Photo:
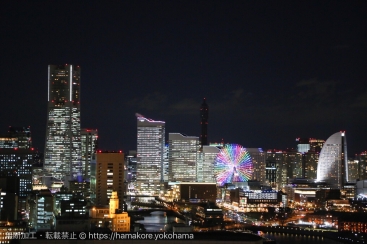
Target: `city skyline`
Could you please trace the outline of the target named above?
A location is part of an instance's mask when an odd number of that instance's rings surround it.
[[[217,1],[196,3],[192,2],[159,3],[146,1],[138,1],[133,3],[85,4],[81,2],[73,3],[73,8],[58,6],[46,1],[38,7],[26,1],[1,3],[1,29],[3,33],[0,59],[3,65],[0,74],[6,91],[0,99],[3,118],[0,124],[4,131],[9,126],[31,126],[33,146],[43,152],[47,116],[47,65],[71,63],[83,67],[83,83],[81,87],[81,127],[98,129],[100,149],[136,150],[136,121],[134,115],[137,111],[149,117],[166,122],[166,138],[169,133],[180,133],[200,137],[200,106],[205,96],[210,109],[208,132],[209,142],[237,143],[247,148],[279,149],[296,148],[296,138],[314,138],[326,140],[334,131],[345,131],[348,135],[348,151],[349,157],[367,150],[367,132],[363,128],[366,120],[367,92],[364,84],[367,77],[365,73],[367,50],[364,43],[366,3],[358,2],[318,3],[311,1],[307,3],[270,3],[240,2],[226,3]],[[61,14],[66,17],[67,21],[54,17]]]

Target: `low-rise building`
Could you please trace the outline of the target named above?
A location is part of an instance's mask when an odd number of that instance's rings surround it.
[[[110,228],[113,232],[130,232],[130,218],[127,212],[123,212],[122,210],[118,209],[119,203],[119,199],[116,191],[113,191],[110,198],[110,202],[108,206],[96,206],[92,207],[89,211],[89,215],[91,218],[91,225],[97,227],[106,227]]]

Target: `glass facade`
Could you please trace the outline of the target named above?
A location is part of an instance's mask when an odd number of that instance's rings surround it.
[[[81,168],[83,179],[89,181],[91,175],[91,171],[90,167],[91,161],[95,159],[95,155],[98,143],[98,134],[97,130],[85,129],[81,129],[81,146],[82,162],[82,166]]]
[[[328,183],[333,187],[340,189],[342,188],[344,183],[348,180],[348,174],[347,170],[348,166],[347,162],[345,134],[344,132],[337,132],[328,138],[323,146],[319,158],[318,166],[317,171],[317,181],[324,181]]]
[[[81,160],[81,139],[80,135],[81,131],[80,124],[80,67],[71,65],[48,65],[48,116],[46,132],[46,138],[45,149],[44,170],[55,178],[60,179],[66,182],[74,179],[83,172],[83,166]]]
[[[198,153],[200,146],[199,137],[190,136],[186,136],[179,133],[169,133],[169,181],[190,182],[196,182],[197,178],[197,163]]]
[[[165,138],[165,121],[156,121],[146,118],[139,114],[136,114],[137,118],[137,163],[136,188],[141,195],[156,195],[160,194],[161,184],[163,181],[163,154]]]
[[[197,175],[197,181],[199,182],[216,183],[216,180],[214,174],[214,163],[217,156],[220,151],[221,147],[215,146],[204,146],[206,145],[202,146],[201,151],[198,156]]]

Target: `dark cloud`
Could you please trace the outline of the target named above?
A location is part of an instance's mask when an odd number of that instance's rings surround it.
[[[130,107],[135,107],[136,109],[140,109],[149,111],[153,111],[160,110],[164,107],[166,106],[167,99],[166,95],[159,92],[153,92],[142,97],[138,97],[131,100],[124,104]]]
[[[357,108],[367,108],[367,91],[364,92],[355,98],[355,100],[353,104],[352,103],[352,107]]]

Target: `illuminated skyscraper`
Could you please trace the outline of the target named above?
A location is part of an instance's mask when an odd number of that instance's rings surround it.
[[[156,121],[146,118],[140,114],[136,114],[137,120],[137,170],[136,183],[137,189],[140,194],[157,195],[159,194],[161,188],[161,184],[164,180],[163,167],[163,158],[165,138],[165,121]]]
[[[201,127],[200,141],[201,145],[201,146],[208,145],[208,118],[209,108],[207,104],[206,103],[206,99],[204,98],[203,102],[200,108]]]
[[[95,155],[98,143],[98,134],[97,130],[89,129],[81,129],[81,142],[82,162],[82,171],[81,175],[83,179],[89,181],[90,177],[90,164],[93,159],[95,159]]]
[[[281,190],[287,183],[287,163],[286,165],[287,158],[287,154],[285,151],[281,150],[273,149],[269,149],[266,153],[266,169],[265,171],[266,175],[266,179],[271,185],[272,186],[276,187],[277,190]],[[275,177],[274,179],[274,175],[275,173]]]
[[[32,147],[31,132],[30,127],[17,127],[9,126],[8,132],[5,136],[1,136],[0,139],[0,148],[14,148],[25,149],[29,149]]]
[[[197,166],[198,152],[200,147],[199,142],[199,138],[194,136],[188,136],[178,133],[169,133],[169,181],[189,182],[193,182],[197,181]]]
[[[82,172],[81,152],[80,123],[80,67],[71,65],[48,65],[48,113],[44,159],[44,170],[52,176],[65,182],[76,178],[76,176]]]
[[[216,180],[214,170],[214,163],[217,156],[220,151],[221,147],[222,146],[207,146],[203,145],[198,155],[197,170],[197,181],[199,182],[216,183]]]
[[[262,149],[263,148],[246,148],[247,151],[251,157],[253,166],[252,180],[256,180],[261,182],[264,183],[266,182],[266,169],[265,171],[266,165],[265,154]]]
[[[347,152],[347,148],[345,132],[337,132],[329,137],[326,141],[320,153],[317,171],[317,181],[324,181],[330,184],[334,188],[342,189],[345,183],[348,182],[348,173]]]

